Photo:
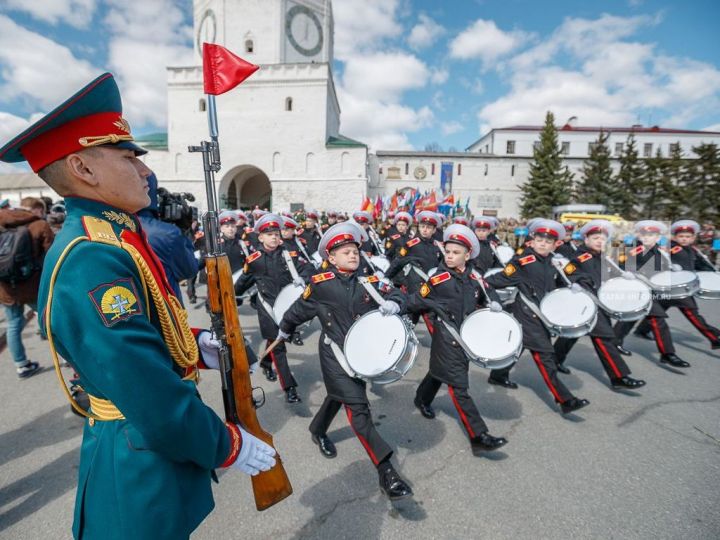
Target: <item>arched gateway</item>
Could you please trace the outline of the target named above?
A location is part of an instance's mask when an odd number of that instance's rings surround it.
[[[229,170],[221,180],[219,192],[221,208],[237,209],[235,208],[251,209],[257,206],[261,208],[271,208],[272,187],[268,176],[260,169],[252,165],[240,165]]]

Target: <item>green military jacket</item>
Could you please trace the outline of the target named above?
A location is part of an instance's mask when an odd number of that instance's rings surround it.
[[[51,338],[59,354],[69,362],[79,375],[79,384],[91,395],[112,402],[125,418],[121,420],[86,422],[83,435],[73,529],[74,538],[129,539],[178,539],[188,537],[214,506],[211,488],[211,471],[224,462],[230,453],[230,438],[223,421],[200,399],[194,382],[182,380],[183,371],[173,361],[160,330],[158,315],[151,297],[146,297],[140,272],[132,257],[119,246],[96,241],[82,241],[69,248],[75,238],[93,236],[86,228],[88,218],[99,218],[110,224],[116,236],[146,243],[139,222],[135,216],[99,202],[77,198],[66,198],[67,219],[45,259],[38,302],[44,332],[46,310],[50,309]],[[52,304],[48,305],[51,277],[55,271],[56,278],[52,292]],[[147,261],[157,272],[158,261]]]

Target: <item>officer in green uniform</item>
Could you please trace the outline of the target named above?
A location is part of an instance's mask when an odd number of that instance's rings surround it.
[[[119,91],[111,74],[102,75],[0,149],[0,160],[10,162],[26,161],[66,201],[67,219],[45,260],[38,301],[42,324],[59,374],[58,354],[67,360],[79,375],[79,383],[89,395],[91,405],[83,436],[73,530],[74,538],[186,539],[214,507],[210,481],[215,468],[233,466],[251,475],[274,466],[274,450],[236,425],[227,424],[200,400],[195,384],[198,367],[218,367],[217,346],[209,332],[189,329],[186,313],[171,290],[160,263],[147,242],[135,213],[149,204],[147,178],[151,171],[136,157],[145,152],[134,144],[129,125],[123,118]]]

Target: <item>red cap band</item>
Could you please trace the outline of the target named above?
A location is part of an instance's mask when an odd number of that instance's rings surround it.
[[[259,232],[262,232],[269,228],[273,228],[278,229],[280,228],[280,224],[278,222],[274,221],[269,221],[267,222],[262,224],[259,228]]]
[[[447,241],[452,241],[459,242],[465,246],[471,251],[472,251],[472,244],[469,239],[462,235],[458,234],[450,234]]]
[[[543,227],[542,227],[535,230],[535,234],[544,234],[552,236],[556,238],[558,238],[558,233],[554,229]]]
[[[355,238],[352,234],[348,233],[344,233],[334,236],[327,244],[326,249],[328,252],[335,247],[342,243],[355,242]]]

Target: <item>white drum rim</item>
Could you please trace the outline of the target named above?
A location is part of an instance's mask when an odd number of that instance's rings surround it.
[[[489,369],[502,369],[515,363],[521,354],[523,347],[523,332],[522,325],[510,314],[506,312],[494,312],[487,308],[481,308],[468,315],[460,326],[460,335],[462,338],[463,330],[474,315],[481,313],[497,313],[510,319],[516,324],[519,331],[519,342],[514,352],[503,357],[499,358],[489,358],[479,355],[475,351],[471,351],[479,357],[478,359],[471,358],[471,361],[482,368]]]
[[[400,315],[394,315],[384,316],[378,309],[367,312],[360,317],[352,324],[345,337],[342,350],[347,362],[350,367],[359,377],[370,380],[381,377],[386,374],[392,371],[392,367],[395,367],[403,358],[407,353],[407,347],[410,340],[410,330],[407,329],[407,326]],[[400,355],[396,362],[385,371],[376,375],[366,375],[359,372],[352,364],[351,360],[346,352],[348,348],[348,341],[350,338],[354,329],[365,319],[371,315],[374,317],[378,314],[385,318],[393,318],[399,320],[405,329],[406,329],[403,346],[401,349],[404,353]]]
[[[282,288],[275,301],[273,306],[273,316],[277,325],[280,323],[284,314],[290,307],[292,304],[291,302],[284,311],[280,315],[276,307],[278,304],[278,300],[285,291],[291,288],[299,290],[299,293],[295,300],[301,296],[305,288],[305,287],[298,286],[293,283],[290,283]]]

